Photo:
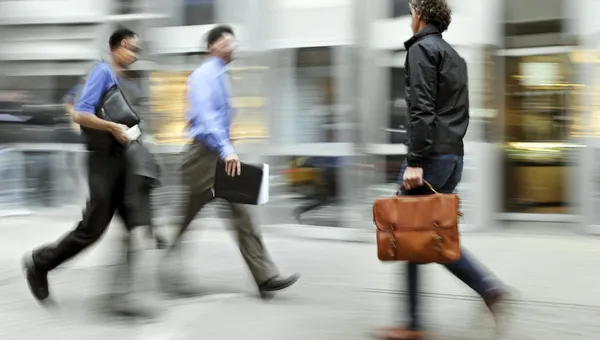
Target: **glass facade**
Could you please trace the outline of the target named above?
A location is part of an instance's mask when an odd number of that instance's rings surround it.
[[[283,39],[269,32],[304,32],[300,29],[293,30],[273,18],[290,14],[258,2],[239,7],[232,6],[232,0],[179,0],[164,6],[170,7],[169,19],[164,21],[141,20],[125,24],[147,38],[148,54],[143,58],[157,63],[139,71],[133,77],[148,99],[148,122],[159,145],[178,147],[187,142],[184,132],[186,78],[205,58],[201,40],[207,25],[222,21],[235,25],[241,44],[238,58],[229,68],[234,97],[231,101],[237,112],[231,131],[238,149],[246,160],[270,162],[272,170],[272,203],[262,208],[263,223],[296,223],[300,211],[302,223],[330,226],[353,226],[348,220],[354,217],[359,227],[369,227],[371,202],[374,198],[393,194],[397,188],[397,177],[406,153],[407,108],[404,99],[403,39],[379,45],[372,36],[360,38],[361,32],[370,32],[380,24],[401,24],[409,36],[407,24],[396,18],[409,16],[408,0],[394,0],[370,3],[351,2],[360,9],[350,21],[356,24],[353,40],[335,41],[323,32],[323,39],[295,37]],[[600,132],[599,106],[595,104],[598,81],[597,55],[576,44],[564,45],[571,33],[561,10],[554,10],[541,21],[524,12],[517,2],[512,2],[517,17],[508,18],[501,37],[481,39],[472,44],[466,39],[453,43],[469,64],[472,120],[467,143],[464,182],[460,189],[469,212],[482,211],[492,219],[503,219],[497,215],[510,214],[563,215],[581,214],[582,198],[574,194],[580,170],[574,164],[587,151],[579,145],[593,142]],[[48,102],[58,102],[66,91],[78,82],[78,75],[62,75],[21,77],[11,82],[18,91],[36,91],[36,97]],[[173,32],[172,41],[189,40],[159,51],[149,29],[165,23],[183,33],[192,26],[198,33],[189,39],[181,39]],[[453,6],[473,8],[466,1],[453,2]],[[395,55],[393,62],[379,63],[390,54]],[[478,189],[484,183],[491,183],[492,190]],[[108,32],[117,24],[107,24],[104,31]],[[475,219],[473,224],[484,224],[482,219]],[[493,20],[485,21],[491,26],[498,24]]]

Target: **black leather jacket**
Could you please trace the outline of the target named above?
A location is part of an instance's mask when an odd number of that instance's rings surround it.
[[[409,135],[407,160],[408,166],[419,167],[433,154],[449,154],[464,155],[463,141],[469,122],[469,104],[467,66],[464,59],[443,39],[439,29],[432,25],[428,25],[404,43],[407,53],[405,64],[406,74],[406,99],[409,115]]]

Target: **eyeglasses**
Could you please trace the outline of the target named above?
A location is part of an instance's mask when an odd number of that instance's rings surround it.
[[[125,43],[123,47],[133,53],[137,55],[141,54],[142,50],[142,48],[138,46],[132,45],[128,44],[130,43]]]

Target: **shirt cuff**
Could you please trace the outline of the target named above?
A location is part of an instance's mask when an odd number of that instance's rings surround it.
[[[410,157],[408,158],[407,159],[407,165],[408,167],[417,168],[422,168],[422,161],[419,159]]]
[[[224,159],[231,154],[235,153],[235,150],[231,144],[227,144],[221,149],[220,156],[223,160]]]

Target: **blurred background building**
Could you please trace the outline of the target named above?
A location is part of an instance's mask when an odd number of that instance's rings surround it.
[[[107,50],[108,35],[120,24],[136,31],[145,43],[145,51],[131,73],[147,99],[145,113],[166,173],[164,186],[156,197],[161,207],[170,207],[178,200],[177,155],[185,142],[183,132],[185,77],[205,59],[203,36],[216,23],[232,24],[241,43],[238,58],[230,67],[238,114],[234,128],[238,151],[250,160],[269,162],[273,169],[272,202],[258,211],[265,224],[295,223],[294,209],[317,196],[325,181],[336,181],[335,201],[322,209],[304,214],[303,223],[352,228],[371,228],[370,204],[377,197],[395,193],[397,176],[406,151],[406,105],[404,101],[404,41],[411,37],[408,0],[176,0],[172,1],[142,0],[121,1],[95,0],[0,1],[0,45],[2,110],[25,113],[23,106],[42,105],[47,109],[37,111],[64,117],[59,105],[63,97]],[[590,0],[448,0],[453,9],[453,22],[445,36],[469,63],[472,122],[466,147],[466,169],[460,190],[465,217],[465,230],[483,230],[504,226],[506,221],[561,222],[564,228],[595,233],[599,224],[597,140],[599,130],[596,99],[599,24],[594,19],[600,4]],[[68,155],[81,153],[80,144],[56,135],[57,127],[45,130],[20,124],[20,132],[5,140],[4,157],[21,160],[24,169],[5,166],[7,197],[4,210],[11,211],[17,196],[21,206],[34,210],[41,205],[61,206],[78,205],[82,196],[66,188],[79,188],[78,175],[64,176],[73,166]],[[334,177],[322,178],[323,168],[333,168]],[[31,193],[53,198],[40,201]],[[47,165],[48,171],[39,171],[41,162]],[[39,186],[49,189],[40,195]]]

